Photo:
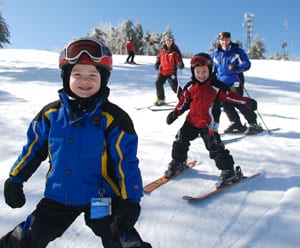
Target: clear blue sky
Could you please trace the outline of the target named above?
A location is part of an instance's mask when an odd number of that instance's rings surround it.
[[[265,39],[267,54],[275,52],[282,54],[281,44],[288,41],[289,55],[300,59],[300,34],[299,30],[300,18],[299,10],[300,6],[300,0],[226,0],[153,0],[149,1],[139,0],[32,0],[0,0],[0,6],[2,15],[9,27],[11,35],[11,44],[3,47],[8,48],[40,49],[54,51],[58,51],[69,41],[73,38],[82,36],[96,27],[100,27],[102,23],[109,23],[116,25],[128,19],[135,23],[140,22],[144,30],[161,33],[169,26],[174,33],[176,42],[183,52],[205,52],[217,34],[221,31],[231,31],[233,40],[237,39],[246,44],[246,30],[243,26],[244,14],[249,12],[254,14],[254,20],[253,35],[258,34]],[[288,29],[284,25],[284,20],[288,20]]]

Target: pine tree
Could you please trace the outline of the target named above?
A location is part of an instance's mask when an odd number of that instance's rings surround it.
[[[9,37],[10,39],[10,33],[7,25],[3,17],[2,18],[2,14],[0,11],[0,48],[3,48],[3,43],[6,43],[10,44]]]
[[[250,59],[265,59],[264,54],[266,51],[265,45],[264,43],[264,39],[260,38],[261,37],[257,34],[254,38],[254,40],[251,46],[250,47],[250,51],[249,49],[248,55]]]

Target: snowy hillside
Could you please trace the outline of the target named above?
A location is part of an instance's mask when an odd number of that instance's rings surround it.
[[[299,247],[300,213],[300,114],[299,110],[300,94],[300,62],[264,61],[252,61],[252,68],[246,74],[246,87],[249,94],[258,101],[260,113],[268,128],[282,128],[271,135],[265,133],[228,144],[227,147],[231,152],[237,165],[241,165],[245,174],[261,171],[262,175],[253,180],[235,187],[219,195],[196,204],[190,204],[181,199],[183,195],[195,195],[213,188],[219,173],[200,139],[192,141],[188,159],[202,162],[196,167],[150,194],[145,195],[142,200],[142,213],[136,226],[145,240],[151,242],[154,248],[222,248],[226,247],[243,248],[292,248]],[[5,204],[3,196],[3,185],[11,167],[26,140],[25,136],[28,123],[44,105],[57,98],[57,90],[61,87],[60,74],[58,67],[58,54],[44,51],[27,50],[1,49],[0,54],[0,224],[0,237],[24,219],[35,207],[43,193],[45,174],[48,169],[48,163],[44,162],[40,168],[24,186],[27,202],[22,209],[12,209]],[[176,133],[184,121],[184,115],[170,126],[165,121],[168,111],[153,112],[147,109],[137,110],[136,108],[153,104],[155,100],[155,86],[156,72],[153,66],[155,57],[136,56],[135,61],[141,65],[129,65],[123,64],[127,56],[114,56],[114,67],[109,85],[111,89],[110,100],[118,104],[129,113],[134,122],[139,138],[139,149],[138,153],[144,184],[148,183],[163,173],[170,159],[171,146]],[[85,225],[81,215],[62,237],[49,244],[48,248],[102,247],[99,240]],[[178,74],[182,87],[190,78],[189,60],[185,60],[186,68]],[[170,87],[166,84],[167,101],[176,101],[175,95],[171,92]],[[220,131],[227,127],[228,120],[223,113],[221,117]]]

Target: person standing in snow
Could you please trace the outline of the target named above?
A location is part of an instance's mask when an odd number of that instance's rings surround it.
[[[247,55],[244,50],[239,47],[238,44],[232,42],[230,32],[221,32],[219,35],[219,44],[215,51],[213,52],[212,56],[214,63],[214,70],[216,74],[218,80],[222,82],[233,91],[242,96],[244,91],[244,77],[243,73],[251,68],[251,63]],[[225,113],[232,124],[223,132],[228,133],[238,133],[253,134],[263,130],[257,123],[257,116],[255,112],[256,109],[252,110],[247,108],[243,105],[238,105],[230,103],[224,102],[216,102],[215,105],[214,112],[216,117],[216,121],[219,122],[221,111],[220,109],[222,104]],[[248,128],[242,124],[238,113],[236,109],[238,109],[243,115],[249,124]]]
[[[102,239],[103,248],[139,247],[150,248],[150,244],[143,241],[134,226],[140,214],[140,201],[143,194],[142,179],[137,154],[138,138],[129,115],[119,107],[108,100],[109,90],[107,85],[112,69],[112,55],[109,49],[100,41],[90,38],[80,38],[69,43],[60,54],[59,63],[63,83],[63,87],[59,92],[59,99],[43,107],[30,124],[27,133],[28,140],[21,153],[12,167],[9,176],[4,185],[4,195],[6,203],[13,208],[21,208],[25,203],[26,199],[23,190],[23,185],[38,168],[45,159],[49,158],[50,167],[46,177],[44,196],[37,205],[35,210],[21,223],[0,239],[0,248],[9,247],[40,248],[46,247],[48,243],[61,236],[80,214],[83,213],[86,225],[98,236]]]
[[[172,35],[165,35],[165,43],[158,53],[156,57],[155,69],[160,71],[159,72],[155,83],[156,89],[157,100],[155,101],[155,105],[159,106],[165,104],[165,98],[164,85],[167,79],[169,83],[173,92],[179,95],[181,89],[178,82],[177,75],[177,67],[183,70],[184,66],[181,53],[178,47],[174,42],[174,39]]]
[[[229,150],[225,149],[224,144],[215,137],[215,131],[218,127],[214,121],[214,118],[211,112],[216,99],[231,103],[244,105],[246,108],[252,107],[253,101],[252,99],[241,96],[230,90],[226,90],[219,88],[219,83],[212,74],[213,62],[210,56],[205,53],[198,53],[191,58],[191,66],[192,80],[185,85],[180,95],[179,101],[174,110],[168,114],[166,122],[170,125],[181,115],[186,111],[189,110],[184,123],[178,132],[172,147],[172,159],[165,173],[165,177],[170,177],[186,168],[187,155],[191,141],[195,139],[200,135],[204,142],[206,148],[209,152],[210,158],[214,160],[217,168],[222,171],[217,186],[221,187],[235,180],[239,180],[242,175],[241,170],[235,170],[233,157],[230,154]]]
[[[126,48],[128,53],[128,56],[126,60],[126,63],[133,64],[137,64],[134,62],[135,52],[134,54],[135,49],[134,40],[132,37],[126,44]]]

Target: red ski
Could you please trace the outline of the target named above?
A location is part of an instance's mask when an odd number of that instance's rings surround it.
[[[253,175],[243,177],[243,178],[236,182],[231,183],[219,188],[215,188],[214,190],[208,192],[195,196],[183,196],[182,198],[191,202],[201,201],[206,199],[221,192],[234,186],[238,184],[243,183],[251,179],[260,175],[261,173],[257,172],[259,173],[251,174]]]
[[[186,170],[195,166],[196,166],[197,162],[198,161],[191,161],[187,163],[188,168],[182,171],[181,171],[174,175],[169,178],[163,176],[155,180],[144,186],[144,191],[145,193],[149,193],[153,191],[169,181],[179,175],[186,171]]]

